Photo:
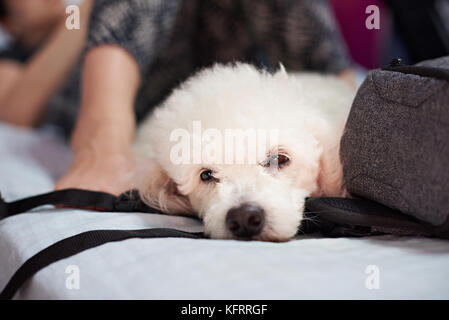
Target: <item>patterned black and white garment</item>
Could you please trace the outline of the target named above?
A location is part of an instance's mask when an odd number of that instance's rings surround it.
[[[86,50],[104,44],[116,44],[127,50],[137,62],[143,79],[135,105],[137,118],[141,119],[151,108],[167,96],[173,88],[198,69],[216,62],[247,61],[268,69],[277,69],[280,61],[289,70],[314,70],[333,73],[339,72],[348,67],[350,63],[327,0],[96,0],[92,10]],[[46,122],[57,124],[65,129],[67,134],[71,131],[78,111],[79,95],[80,62],[63,88],[51,101]]]

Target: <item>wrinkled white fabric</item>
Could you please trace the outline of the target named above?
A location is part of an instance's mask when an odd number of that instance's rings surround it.
[[[384,236],[380,237],[331,239],[307,236],[285,243],[275,243],[161,238],[157,239],[133,239],[102,245],[51,265],[40,271],[24,285],[15,298],[30,299],[296,299],[449,299],[449,241],[419,238]],[[201,223],[195,219],[142,213],[108,213],[46,207],[0,221],[0,290],[4,287],[9,279],[22,263],[39,251],[59,240],[84,231],[98,229],[135,229],[157,227],[167,227],[196,232],[202,230]],[[48,133],[37,133],[0,124],[0,190],[7,201],[51,190],[55,179],[63,173],[70,161],[70,152],[58,139]],[[79,289],[70,281],[79,274]]]

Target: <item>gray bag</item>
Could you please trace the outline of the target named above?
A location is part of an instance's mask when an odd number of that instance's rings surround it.
[[[412,66],[404,66],[399,59],[393,60],[389,66],[379,70],[375,70],[370,73],[360,88],[353,103],[341,142],[341,159],[343,164],[344,178],[347,189],[353,196],[371,200],[397,210],[431,226],[440,227],[449,225],[449,56],[433,60],[428,60]]]

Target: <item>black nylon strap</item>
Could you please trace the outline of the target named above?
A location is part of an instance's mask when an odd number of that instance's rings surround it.
[[[320,232],[328,236],[366,236],[378,234],[417,235],[449,237],[449,220],[445,225],[438,227],[426,225],[401,213],[371,201],[339,198],[308,198],[306,202],[306,208],[305,217],[312,219],[304,219],[300,229],[302,233]],[[62,240],[44,249],[26,261],[17,271],[0,294],[0,299],[11,299],[24,282],[30,278],[41,269],[53,263],[81,252],[109,242],[120,241],[133,238],[146,238],[169,237],[200,239],[206,237],[201,233],[191,233],[169,228],[125,230],[95,230],[84,232]],[[0,219],[27,211],[38,206],[49,204],[61,204],[66,206],[87,208],[104,211],[162,213],[162,212],[144,204],[136,191],[127,192],[117,197],[108,193],[88,191],[77,189],[67,189],[48,193],[7,203],[0,199]]]
[[[54,205],[63,204],[68,206],[91,207],[100,208],[106,211],[113,211],[116,197],[110,194],[101,192],[97,192],[75,189],[65,189],[67,190],[62,190],[38,195],[22,199],[9,203],[2,202],[0,209],[1,218],[3,218],[28,211],[39,206],[51,204]]]
[[[425,77],[433,78],[441,80],[449,81],[449,70],[441,68],[432,67],[420,66],[413,65],[413,66],[399,64],[397,65],[393,65],[387,66],[382,68],[382,70],[387,71],[399,72],[401,73],[420,76]]]
[[[434,226],[404,214],[397,210],[392,209],[376,202],[364,199],[334,198],[328,197],[307,198],[306,205],[311,214],[308,218],[315,219],[321,233],[327,236],[335,237],[350,236],[365,236],[383,234],[389,234],[405,236],[425,236],[432,237],[449,238],[449,219],[443,224],[439,226]]]
[[[52,192],[51,192],[30,197],[7,203],[0,198],[0,220],[7,217],[25,212],[37,207],[45,205],[62,205],[77,208],[85,208],[102,211],[115,212],[136,212],[161,213],[161,211],[146,205],[141,199],[137,191],[133,190],[126,192],[118,196],[103,192],[91,191],[79,189],[66,189]]]
[[[51,264],[102,244],[134,238],[153,238],[170,237],[200,239],[206,237],[201,233],[193,233],[167,228],[155,228],[153,229],[129,230],[95,230],[84,232],[62,240],[40,251],[25,262],[16,272],[0,294],[0,300],[12,299],[19,288],[38,271]],[[67,189],[34,196],[7,203],[0,198],[0,220],[7,217],[22,213],[43,205],[62,205],[70,207],[91,209],[112,212],[143,212],[155,214],[162,214],[160,210],[148,206],[141,200],[137,191],[131,190],[117,197],[108,193],[75,189]]]
[[[29,259],[18,269],[0,294],[0,300],[12,299],[19,288],[29,279],[40,270],[53,263],[69,257],[86,250],[111,242],[120,241],[133,238],[140,238],[145,239],[150,238],[169,237],[199,239],[204,238],[203,233],[190,233],[174,229],[162,228],[155,228],[153,229],[129,230],[96,230],[84,232],[62,240],[44,249],[33,256]]]

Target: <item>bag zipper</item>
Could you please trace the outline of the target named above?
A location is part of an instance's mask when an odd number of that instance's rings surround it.
[[[422,66],[412,65],[404,65],[401,58],[397,58],[392,60],[388,66],[382,68],[381,70],[388,71],[399,72],[405,74],[417,75],[418,76],[437,79],[440,80],[444,80],[449,82],[449,70],[441,68],[433,67]]]

